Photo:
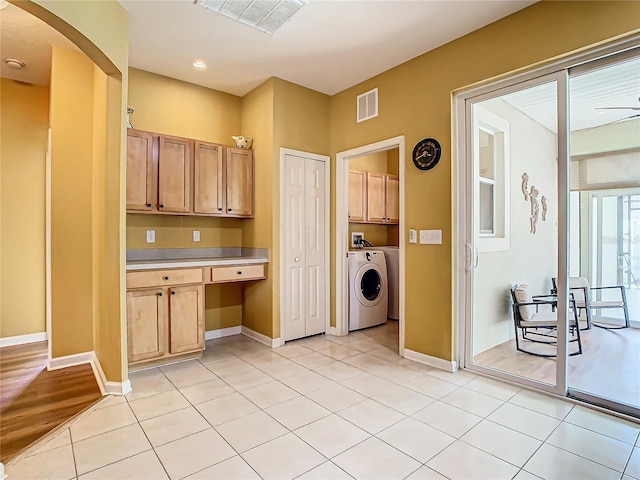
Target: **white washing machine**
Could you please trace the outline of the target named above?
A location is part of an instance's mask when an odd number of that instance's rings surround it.
[[[375,250],[359,250],[348,252],[349,284],[349,332],[385,323],[387,319],[388,299],[388,289],[386,259],[383,252]]]
[[[387,267],[388,289],[388,318],[395,320],[399,320],[399,248],[396,246],[382,246],[377,248],[384,253]]]

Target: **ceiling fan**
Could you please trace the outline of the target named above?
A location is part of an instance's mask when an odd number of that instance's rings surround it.
[[[637,113],[633,113],[626,117],[621,118],[605,124],[600,126],[603,126],[627,120],[636,118],[640,118],[640,97],[638,98],[639,106],[630,106],[622,107],[624,106],[614,107],[596,107],[595,110],[629,110],[632,112],[639,112]]]

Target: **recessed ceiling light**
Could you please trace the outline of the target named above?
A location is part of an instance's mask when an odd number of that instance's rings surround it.
[[[6,58],[3,60],[7,66],[13,69],[17,69],[18,70],[23,68],[27,65],[25,63],[17,59],[11,58]]]
[[[207,67],[206,63],[204,61],[200,60],[197,60],[193,62],[193,67],[198,70],[205,70]]]

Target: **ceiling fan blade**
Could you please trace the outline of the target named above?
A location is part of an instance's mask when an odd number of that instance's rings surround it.
[[[636,118],[640,118],[640,114],[635,114],[629,116],[600,125],[594,126],[587,129],[588,130],[602,127],[617,123]]]
[[[595,107],[596,110],[614,110],[623,109],[627,110],[640,111],[640,107]]]

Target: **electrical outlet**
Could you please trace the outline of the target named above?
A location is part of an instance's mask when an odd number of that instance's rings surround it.
[[[410,229],[409,232],[409,242],[410,244],[414,244],[417,243],[417,231],[414,229]]]
[[[442,244],[442,230],[420,230],[420,244]]]
[[[362,232],[352,232],[351,237],[351,245],[352,247],[356,247],[360,245],[364,239],[364,233]]]
[[[155,230],[147,230],[146,233],[146,242],[149,243],[155,243]]]
[[[193,233],[193,242],[200,242],[200,231],[196,230],[194,230]]]

